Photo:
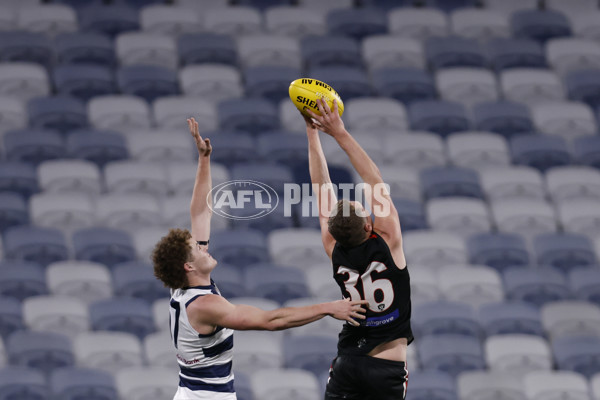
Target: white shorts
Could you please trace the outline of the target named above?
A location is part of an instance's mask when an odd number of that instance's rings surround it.
[[[193,391],[187,388],[179,386],[177,391],[173,399],[174,400],[237,400],[236,394],[227,392],[200,391]]]

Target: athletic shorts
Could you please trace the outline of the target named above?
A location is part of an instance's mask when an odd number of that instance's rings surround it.
[[[326,389],[325,400],[335,400],[339,399],[354,400],[405,400],[408,375],[405,362],[388,360],[367,356],[338,356],[333,360]]]

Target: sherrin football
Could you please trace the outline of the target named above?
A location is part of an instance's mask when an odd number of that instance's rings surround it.
[[[289,95],[292,101],[303,115],[310,116],[305,110],[309,109],[318,115],[321,115],[316,102],[317,98],[324,98],[331,110],[333,107],[333,100],[335,99],[337,103],[339,115],[342,116],[344,109],[344,104],[338,93],[329,85],[319,80],[308,78],[300,78],[290,83],[289,90]]]

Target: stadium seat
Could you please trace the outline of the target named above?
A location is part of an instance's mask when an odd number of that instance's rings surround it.
[[[0,189],[3,191],[12,191],[18,193],[26,198],[39,190],[35,167],[30,164],[22,162],[18,162],[0,161]]]
[[[267,163],[242,163],[234,165],[230,170],[232,180],[248,181],[260,177],[260,183],[265,184],[280,195],[284,193],[284,185],[293,181],[292,171],[287,167],[279,164]]]
[[[600,14],[597,10],[593,12],[588,12],[580,14],[575,15],[571,17],[571,21],[573,26],[573,30],[576,36],[584,38],[593,40],[597,40],[600,34],[599,29],[598,17]]]
[[[483,400],[491,396],[504,397],[514,399],[525,399],[524,387],[521,380],[515,378],[514,374],[507,372],[485,371],[473,371],[462,373],[457,380],[458,392],[461,399],[468,400]]]
[[[121,397],[133,400],[156,399],[162,399],[167,398],[173,395],[177,388],[176,383],[178,375],[176,369],[160,367],[135,367],[118,371],[115,376],[118,391]]]
[[[552,168],[566,165],[570,163],[570,156],[565,139],[561,137],[538,134],[528,134],[524,135],[520,135],[510,138],[510,145],[513,164],[528,166],[535,168],[543,172]]]
[[[483,353],[478,339],[471,337],[453,334],[447,334],[443,335],[430,335],[423,337],[417,342],[420,364],[426,369],[436,369],[447,373],[455,377],[464,371],[483,369],[484,367]]]
[[[61,334],[72,339],[80,333],[88,331],[89,327],[89,321],[88,310],[86,304],[74,301],[71,297],[46,295],[42,296],[29,297],[23,301],[23,316],[26,326],[33,331],[52,332]]]
[[[21,161],[36,165],[48,160],[63,158],[66,156],[64,140],[58,132],[52,130],[38,129],[32,130],[15,130],[4,133],[4,148],[7,154],[7,159],[11,161]]]
[[[411,131],[404,133],[391,132],[384,137],[384,154],[385,156],[383,169],[389,172],[383,175],[385,179],[391,179],[401,172],[396,168],[392,169],[392,167],[410,168],[411,169],[420,170],[428,167],[441,166],[446,164],[446,152],[443,140],[439,135],[424,131]],[[399,196],[398,192],[392,192],[393,196]],[[394,187],[398,190],[403,189]]]
[[[574,17],[580,15],[590,13],[598,10],[598,6],[594,0],[577,0],[572,2],[568,6],[559,0],[546,0],[546,7],[555,10],[559,11],[565,14],[570,17],[572,16]]]
[[[557,205],[557,213],[559,221],[565,232],[579,234],[587,236],[591,238],[598,236],[600,233],[600,202],[595,199],[579,199],[577,200],[559,202]]]
[[[427,229],[428,225],[425,217],[425,213],[422,206],[419,202],[408,199],[400,198],[392,198],[392,201],[398,213],[399,217],[402,222],[402,230],[405,231]]]
[[[25,102],[36,97],[47,96],[50,91],[50,84],[47,72],[42,66],[35,63],[21,62],[0,63],[0,95],[14,97]]]
[[[164,168],[159,164],[147,162],[137,162],[131,161],[114,162],[107,165],[104,170],[105,174],[106,190],[111,193],[121,193],[150,194],[154,196],[164,196],[168,191],[168,185]]]
[[[484,202],[478,199],[465,198],[459,197],[447,197],[445,198],[435,198],[426,203],[427,220],[432,228],[436,230],[455,233],[463,237],[467,237],[476,233],[491,231],[491,223],[489,213]],[[404,220],[400,215],[402,223],[403,230],[406,230]]]
[[[549,62],[558,73],[563,74],[576,70],[595,69],[600,69],[600,45],[592,41],[578,38],[562,38],[548,41],[546,48],[547,57]]]
[[[225,100],[240,97],[242,96],[243,92],[242,80],[240,72],[235,68],[229,65],[221,64],[204,64],[200,65],[188,65],[180,70],[179,78],[182,92],[186,95],[193,97],[203,97],[215,103]]]
[[[53,81],[59,95],[64,96],[72,96],[84,101],[91,99],[92,97],[112,94],[116,92],[116,86],[112,71],[108,67],[99,65],[85,65],[75,64],[73,65],[67,64],[58,66],[54,69],[53,76]]]
[[[588,302],[576,300],[565,300],[544,305],[541,309],[541,313],[543,325],[548,335],[553,339],[570,336],[597,336],[600,331],[600,309],[598,306]]]
[[[68,368],[62,368],[52,371],[50,378],[50,386],[54,394],[65,400],[75,400],[83,396],[97,400],[112,400],[117,398],[117,394],[114,380],[111,374],[107,372],[84,368],[70,367]]]
[[[17,27],[22,30],[43,33],[51,37],[56,36],[57,34],[76,31],[78,27],[76,13],[74,9],[67,5],[55,4],[45,4],[32,7],[25,7],[19,10],[17,14]]]
[[[94,204],[87,193],[71,193],[67,194],[51,193],[45,193],[32,196],[30,203],[31,218],[32,222],[38,226],[56,228],[68,233],[78,229],[90,227],[96,222],[94,211]]]
[[[481,171],[488,169],[495,169],[499,167],[507,167],[510,162],[507,140],[497,134],[486,132],[468,131],[451,134],[446,141],[448,155],[453,165],[460,167],[469,167],[477,169]]]
[[[293,132],[283,131],[270,131],[262,134],[258,138],[258,152],[260,157],[267,162],[274,162],[290,166],[291,167],[301,162],[308,162],[307,139]]]
[[[538,131],[551,135],[563,137],[568,140],[581,136],[594,135],[598,134],[598,127],[592,109],[587,105],[583,103],[565,101],[542,104],[537,104],[532,107],[532,114],[535,125]]]
[[[430,370],[422,370],[410,377],[411,393],[411,398],[415,400],[428,400],[432,399],[447,400],[457,400],[456,385],[454,377],[445,372],[430,369]]]
[[[546,201],[535,199],[506,199],[508,200],[496,201],[491,204],[491,213],[494,219],[495,225],[499,232],[519,234],[526,238],[532,238],[539,234],[557,232],[556,217],[554,207]]]
[[[13,332],[24,329],[24,326],[22,314],[22,304],[18,299],[11,297],[0,296],[0,336],[5,339],[9,337]]]
[[[385,68],[372,71],[372,83],[376,94],[381,96],[390,97],[403,102],[407,105],[414,101],[427,100],[432,100],[437,97],[435,85],[432,76],[428,73],[419,69],[399,68]]]
[[[215,283],[223,297],[228,298],[234,297],[247,296],[247,291],[245,285],[244,275],[240,269],[234,266],[220,262],[219,262],[218,267],[211,274],[211,278],[213,278]]]
[[[482,68],[464,67],[453,67],[440,69],[435,73],[436,85],[442,99],[448,101],[460,103],[468,107],[470,107],[478,103],[495,101],[498,97],[498,90],[495,76],[491,71]]]
[[[500,134],[507,138],[523,133],[532,132],[534,129],[529,110],[525,105],[507,101],[499,101],[495,102],[488,102],[477,104],[473,107],[473,116],[475,128],[480,130],[489,131]]]
[[[469,251],[469,258],[471,263],[476,264],[482,264],[490,266],[497,270],[502,270],[511,266],[524,266],[529,264],[529,257],[524,240],[521,236],[516,234],[496,233],[482,233],[471,236],[467,241],[467,247]]]
[[[191,116],[195,117],[199,125],[199,131],[203,133],[206,131],[216,130],[217,126],[217,121],[216,108],[214,104],[206,100],[195,97],[175,96],[171,96],[156,99],[153,104],[153,113],[158,127],[177,129],[185,132],[188,128],[186,120]],[[189,138],[183,134],[178,136],[185,136],[187,140]]]
[[[509,69],[518,68],[542,68],[546,67],[546,62],[544,50],[541,44],[533,40],[527,39],[505,38],[492,38],[486,44],[486,48],[490,63],[497,72]]]
[[[225,130],[240,130],[247,131],[253,134],[279,128],[278,114],[274,105],[265,99],[247,98],[233,99],[220,102],[217,107],[217,111],[221,128]]]
[[[407,258],[411,260],[411,264],[418,265],[423,265],[435,267],[441,267],[446,265],[463,264],[466,262],[467,255],[464,241],[460,238],[447,232],[425,231],[410,231],[405,233],[404,238],[404,246]]]
[[[222,262],[241,268],[247,265],[260,262],[269,262],[269,257],[266,239],[260,231],[250,230],[229,230],[225,231],[212,232],[210,251],[214,258]]]
[[[538,68],[526,67],[528,68],[515,68],[502,71],[500,75],[500,83],[505,99],[511,101],[531,105],[557,101],[562,101],[565,97],[563,85],[556,73],[552,71]]]
[[[1,232],[10,227],[20,225],[26,225],[29,221],[29,210],[24,198],[20,193],[7,191],[5,192],[0,192],[0,232]]]
[[[139,18],[137,10],[124,6],[114,5],[107,7],[102,5],[87,7],[87,8],[81,11],[79,20],[81,29],[84,33],[86,32],[101,33],[109,36],[114,37],[122,33],[138,30],[140,27],[139,22]]]
[[[578,268],[572,269],[569,273],[569,286],[575,298],[591,302],[596,304],[600,304],[600,274],[598,274],[595,266],[590,268]]]
[[[41,400],[48,399],[49,388],[47,387],[45,378],[42,372],[32,368],[19,367],[15,366],[0,369],[0,398],[4,399],[17,398],[25,400]]]
[[[36,262],[44,266],[56,261],[63,260],[68,257],[68,251],[64,235],[58,229],[50,228],[44,228],[32,226],[18,226],[7,229],[4,233],[4,258],[11,260],[18,260]]]
[[[97,66],[112,66],[115,62],[115,56],[113,42],[106,36],[99,33],[77,32],[75,33],[67,33],[57,36],[55,40],[55,48],[57,60],[62,64],[93,64]]]
[[[88,103],[88,114],[90,123],[97,129],[104,130],[126,131],[134,129],[146,129],[150,128],[151,122],[150,110],[148,105],[142,98],[128,95],[107,95],[92,98]]]
[[[288,89],[291,82],[301,75],[300,69],[294,67],[284,66],[269,66],[261,66],[249,67],[244,70],[244,75],[246,94],[252,97],[263,97],[276,102],[288,98]]]
[[[279,264],[289,266],[294,266],[302,268],[306,268],[311,265],[317,265],[328,261],[321,240],[321,235],[319,231],[315,229],[305,228],[292,228],[290,229],[283,229],[270,232],[267,237],[270,256],[273,261]]]
[[[397,37],[389,35],[374,35],[364,39],[361,46],[362,50],[363,60],[366,66],[372,71],[379,69],[404,68],[412,68],[422,70],[425,66],[424,52],[421,43],[414,39],[408,38]]]
[[[412,318],[411,323],[414,334],[418,337],[423,337],[428,335],[451,334],[461,335],[478,338],[480,334],[479,325],[473,308],[467,303],[448,301],[436,301],[416,305],[414,309],[414,314]]]
[[[550,39],[567,36],[571,36],[571,30],[569,22],[565,15],[559,12],[551,10],[523,10],[512,13],[510,20],[513,35],[517,38],[529,38],[543,43]]]
[[[228,6],[228,0],[176,0],[174,3],[178,6],[193,12],[198,12],[207,10],[213,8],[222,8]]]
[[[406,131],[408,128],[408,119],[404,105],[398,101],[389,98],[367,97],[362,98],[357,98],[348,100],[345,105],[345,112],[347,112],[345,118],[348,128],[354,131],[362,130],[367,132],[394,131]]]
[[[108,372],[112,374],[120,370],[143,365],[143,359],[142,346],[140,340],[132,334],[123,332],[115,332],[104,331],[100,332],[88,332],[78,335],[73,342],[73,348],[78,366]]]
[[[114,292],[116,296],[138,298],[150,303],[157,299],[166,297],[169,295],[168,291],[161,282],[157,280],[153,273],[152,267],[148,262],[129,262],[115,265],[112,270]]]
[[[0,294],[3,296],[12,297],[21,301],[29,297],[47,294],[47,290],[43,266],[37,263],[33,262],[13,261],[7,260],[0,263]]]
[[[480,326],[486,336],[513,334],[519,334],[543,336],[544,332],[539,311],[534,304],[518,302],[503,302],[499,303],[491,303],[485,304],[480,307],[478,312]]]
[[[512,167],[489,169],[480,171],[480,180],[487,197],[492,200],[498,200],[518,198],[527,199],[537,199],[541,200],[545,198],[546,194],[545,184],[541,173],[537,170],[530,167],[518,166],[510,166]]]
[[[99,168],[95,165],[87,161],[77,160],[60,159],[47,161],[39,165],[38,170],[39,183],[41,188],[48,193],[52,193],[61,194],[73,192],[84,193],[96,195],[100,193],[102,189],[101,182],[101,174]]]
[[[414,306],[440,301],[442,298],[438,283],[438,276],[436,268],[423,266],[418,266],[415,268],[409,268],[411,279],[411,301]]]
[[[437,100],[425,100],[411,103],[408,108],[411,124],[411,128],[415,130],[422,130],[434,132],[444,137],[454,132],[469,130],[470,122],[467,115],[465,107],[459,103]]]
[[[554,201],[561,202],[583,199],[597,200],[600,196],[600,173],[596,170],[592,168],[584,166],[565,166],[567,167],[556,168],[547,172],[546,177],[546,182],[550,193]]]
[[[143,342],[145,356],[149,366],[165,367],[173,369],[173,367],[177,368],[176,350],[173,345],[171,339],[171,334],[169,330],[165,330],[153,333],[146,336]]]
[[[268,66],[278,66],[296,68],[301,68],[301,60],[300,45],[296,39],[284,36],[280,36],[260,34],[261,35],[249,35],[241,36],[237,42],[237,47],[240,64],[245,67]]]
[[[254,372],[261,369],[275,368],[279,368],[283,367],[282,339],[281,335],[275,335],[275,337],[268,336],[263,332],[241,332],[235,337],[236,342],[233,351],[236,362],[235,371],[239,370],[250,375]]]
[[[444,37],[430,37],[425,43],[425,53],[430,67],[434,69],[454,67],[484,67],[486,60],[485,54],[477,41],[459,36],[448,36]]]
[[[313,8],[304,8],[281,5],[276,7],[272,7],[264,11],[265,25],[268,31],[276,35],[288,36],[298,38],[309,35],[324,35],[326,32],[325,13]]]
[[[397,8],[389,11],[388,16],[388,27],[389,33],[395,36],[406,37],[416,39],[422,41],[434,36],[444,36],[448,34],[449,30],[449,22],[445,14],[438,9],[430,8]]]
[[[138,259],[143,260],[150,260],[156,243],[165,235],[167,231],[164,227],[157,223],[155,226],[149,227],[133,232],[133,238],[137,256]]]
[[[7,5],[2,5],[0,11],[0,30],[5,31],[10,31],[16,29],[16,10],[11,7]]]
[[[597,337],[567,337],[556,338],[552,344],[554,356],[559,369],[577,372],[589,378],[599,372],[598,361],[600,354],[600,339]]]
[[[307,285],[305,281],[304,272],[300,268],[281,266],[273,264],[253,264],[245,267],[246,272],[245,277],[245,284],[248,290],[250,296],[262,297],[282,303],[292,299],[306,297],[309,293]]]
[[[7,96],[0,96],[0,133],[3,133],[7,131],[24,128],[27,124],[27,116],[24,103],[20,100],[16,98]]]
[[[458,196],[476,198],[483,198],[483,193],[481,189],[478,176],[476,172],[470,169],[459,167],[433,167],[422,170],[420,174],[421,182],[423,189],[423,194],[426,199],[431,199],[441,197],[454,197]]]
[[[552,367],[552,354],[551,349],[546,340],[542,337],[525,334],[504,334],[488,337],[484,344],[486,363],[492,371],[505,372],[512,372],[521,374],[537,370],[550,370]]]
[[[567,74],[565,78],[565,82],[568,98],[574,101],[587,103],[592,108],[597,109],[600,104],[600,96],[597,94],[600,89],[600,73],[598,69],[574,71]]]
[[[327,67],[319,67],[311,68],[309,72],[310,76],[327,83],[334,87],[337,92],[344,101],[357,97],[363,97],[371,95],[371,89],[367,75],[363,70],[355,67],[345,66],[334,67],[330,66]]]
[[[311,372],[317,376],[323,372],[327,372],[333,360],[336,356],[336,347],[337,339],[335,336],[331,337],[326,337],[319,335],[299,335],[284,337],[283,346],[284,366],[287,368],[299,368]]]
[[[49,265],[46,270],[46,279],[48,288],[51,293],[56,296],[64,296],[74,298],[86,304],[111,297],[113,292],[110,273],[106,266],[98,263],[82,261],[68,260],[69,261],[56,262]]]
[[[196,146],[192,144],[191,136],[183,135],[184,129],[176,130],[172,128],[153,131],[136,131],[130,132],[127,136],[128,153],[131,159],[141,162],[156,162],[160,163],[193,161],[197,156]]]
[[[565,278],[559,271],[553,268],[542,267],[534,268],[525,268],[518,267],[514,268],[510,268],[504,271],[504,287],[507,298],[512,301],[527,302],[535,305],[539,307],[550,302],[564,300],[570,298],[570,292],[567,286]]]
[[[595,254],[590,240],[584,236],[575,234],[565,233],[547,233],[535,237],[533,243],[538,265],[551,265],[559,269],[566,271],[579,266],[594,265],[596,262]]]
[[[97,262],[106,265],[110,267],[121,262],[125,262],[133,260],[136,256],[134,246],[131,238],[127,232],[108,228],[90,228],[76,231],[72,237],[75,254],[76,259],[86,261]]]
[[[0,32],[0,61],[9,62],[23,62],[36,63],[46,67],[49,66],[52,58],[52,46],[51,39],[42,33],[36,32],[12,31]]]
[[[10,336],[7,341],[8,358],[11,364],[15,366],[34,368],[46,374],[57,368],[72,366],[75,360],[71,342],[67,336],[51,332],[18,331]]]
[[[532,400],[551,399],[574,400],[591,400],[587,381],[583,375],[570,371],[536,371],[525,374],[523,379],[527,398]]]
[[[329,34],[334,35],[348,36],[359,40],[372,35],[384,34],[387,30],[387,25],[386,16],[384,12],[375,8],[365,8],[361,9],[343,9],[331,10],[326,17],[326,22]]]
[[[142,32],[131,32],[118,35],[115,42],[116,52],[117,56],[122,67],[126,66],[137,65],[155,66],[172,69],[176,68],[178,64],[177,55],[176,44],[173,38],[165,35]]]
[[[250,376],[252,388],[256,398],[267,400],[273,400],[280,398],[316,399],[320,397],[318,381],[315,376],[309,372],[299,369],[287,368],[289,369],[265,369],[257,371]]]
[[[154,331],[154,324],[151,309],[147,302],[140,299],[116,297],[115,298],[98,301],[90,304],[89,309],[91,328],[98,331],[117,331],[131,333],[141,338]]]
[[[189,33],[178,35],[177,44],[180,65],[184,65],[211,63],[235,65],[237,60],[237,49],[233,38],[225,34],[219,34],[208,32],[200,33]]]
[[[492,303],[502,301],[504,296],[500,274],[490,267],[481,265],[477,266],[469,265],[459,265],[451,268],[440,269],[439,276],[439,280],[440,290],[447,300],[471,304],[477,307],[487,303]]]
[[[211,138],[211,145],[215,148],[219,148],[221,152],[216,152],[211,155],[212,160],[229,168],[233,165],[255,162],[256,145],[250,134],[246,132],[236,131],[229,132],[217,132],[213,135],[207,132],[205,136]]]
[[[177,163],[169,163],[166,168],[170,192],[173,192],[175,197],[186,196],[188,202],[192,194],[197,168],[197,162],[179,162]],[[216,186],[230,180],[230,175],[228,169],[223,165],[213,161],[211,167],[211,171],[213,186]],[[189,204],[184,208],[188,209]]]
[[[452,34],[478,40],[488,40],[496,38],[507,38],[510,34],[510,29],[507,17],[500,12],[486,9],[467,8],[455,10],[450,16],[450,20],[452,28]]]
[[[185,34],[198,31],[202,29],[202,23],[199,14],[191,12],[181,7],[175,7],[164,4],[157,4],[144,7],[140,10],[140,24],[143,31],[169,35],[175,37]]]
[[[221,7],[209,9],[204,13],[204,26],[205,30],[213,33],[230,35],[236,37],[243,37],[248,35],[252,35],[260,33],[262,29],[262,15],[258,10],[252,7],[244,6],[236,7]]]
[[[121,92],[126,95],[138,96],[143,98],[150,103],[160,97],[177,95],[179,91],[179,87],[176,72],[168,68],[152,65],[131,65],[121,68],[117,73],[118,84]]]
[[[164,3],[164,0],[120,0],[124,5],[137,9],[138,9],[153,5],[158,4]]]
[[[100,224],[111,228],[127,230],[132,233],[136,231],[157,226],[161,219],[159,202],[154,198],[143,194],[131,194],[113,193],[96,198],[96,217]]]

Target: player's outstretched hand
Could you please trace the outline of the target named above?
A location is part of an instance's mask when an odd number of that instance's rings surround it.
[[[367,311],[363,307],[364,305],[368,305],[368,301],[364,300],[356,301],[352,301],[348,299],[340,300],[329,303],[332,308],[330,315],[334,318],[346,321],[355,326],[359,326],[359,323],[354,319],[365,319],[365,315],[363,314]]]
[[[301,113],[302,116],[305,122],[307,129],[318,130],[319,128],[319,126],[312,118]]]
[[[194,139],[198,150],[199,155],[206,157],[210,155],[212,151],[212,147],[210,141],[210,139],[206,138],[204,139],[200,136],[199,131],[199,126],[194,117],[187,119],[187,122],[189,127],[190,133]]]
[[[339,114],[337,101],[333,99],[333,109],[332,111],[326,101],[322,98],[317,99],[317,105],[321,115],[317,115],[309,109],[306,110],[315,121],[319,129],[329,135],[335,138],[346,133],[344,124]]]

